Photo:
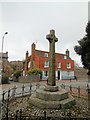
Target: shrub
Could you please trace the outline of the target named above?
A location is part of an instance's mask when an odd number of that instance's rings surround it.
[[[19,76],[21,76],[22,71],[16,71],[14,74],[14,78],[15,76],[18,80]]]
[[[41,75],[42,74],[42,70],[37,68],[33,69],[28,71],[28,75],[35,74],[35,75],[40,74]]]
[[[9,78],[8,77],[4,75],[5,76],[2,76],[1,84],[2,82],[2,84],[6,84],[9,83]]]

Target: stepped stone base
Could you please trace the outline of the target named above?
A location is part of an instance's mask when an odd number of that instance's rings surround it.
[[[50,86],[46,85],[44,90],[47,91],[51,92],[55,92],[58,91],[58,86]]]
[[[30,100],[31,104],[32,104],[40,108],[45,109],[60,109],[67,108],[71,106],[75,105],[75,99],[64,89],[58,89],[58,91],[53,92],[45,90],[46,89],[39,89],[35,92],[37,93],[32,94],[30,98]]]

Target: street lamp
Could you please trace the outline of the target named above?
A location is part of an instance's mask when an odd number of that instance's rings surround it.
[[[4,69],[3,56],[3,48],[5,35],[9,33],[7,32],[5,32],[2,38],[2,59],[1,57],[2,63],[2,70],[4,73]]]
[[[7,32],[5,32],[2,38],[2,47],[1,54],[1,58],[2,68],[0,68],[0,73],[1,75],[0,76],[4,77],[3,76],[4,69],[3,56],[3,47],[5,35],[9,33]],[[1,84],[1,80],[0,78],[0,82]]]
[[[4,38],[7,33],[8,35],[8,32],[5,32],[2,38],[2,53],[3,55],[3,50]]]

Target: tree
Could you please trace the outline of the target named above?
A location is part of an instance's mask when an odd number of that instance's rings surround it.
[[[79,45],[74,47],[75,52],[79,55],[81,55],[82,65],[83,63],[84,68],[88,69],[88,73],[87,71],[88,77],[88,81],[90,84],[90,20],[87,24],[86,29],[86,34],[82,39],[78,41]],[[90,88],[88,88],[88,108],[90,111],[90,94],[89,90]]]
[[[13,69],[10,65],[7,65],[6,68],[6,73],[8,76],[9,77],[13,74],[14,70]]]
[[[86,74],[90,75],[90,20],[87,24],[86,29],[86,34],[82,39],[77,42],[80,44],[74,47],[75,52],[79,55],[81,55],[82,65],[83,63],[84,68],[88,69],[88,73]]]

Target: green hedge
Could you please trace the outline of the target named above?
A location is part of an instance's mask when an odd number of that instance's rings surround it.
[[[34,74],[38,75],[36,74],[42,74],[42,70],[37,68],[33,69],[28,71],[28,75]]]

